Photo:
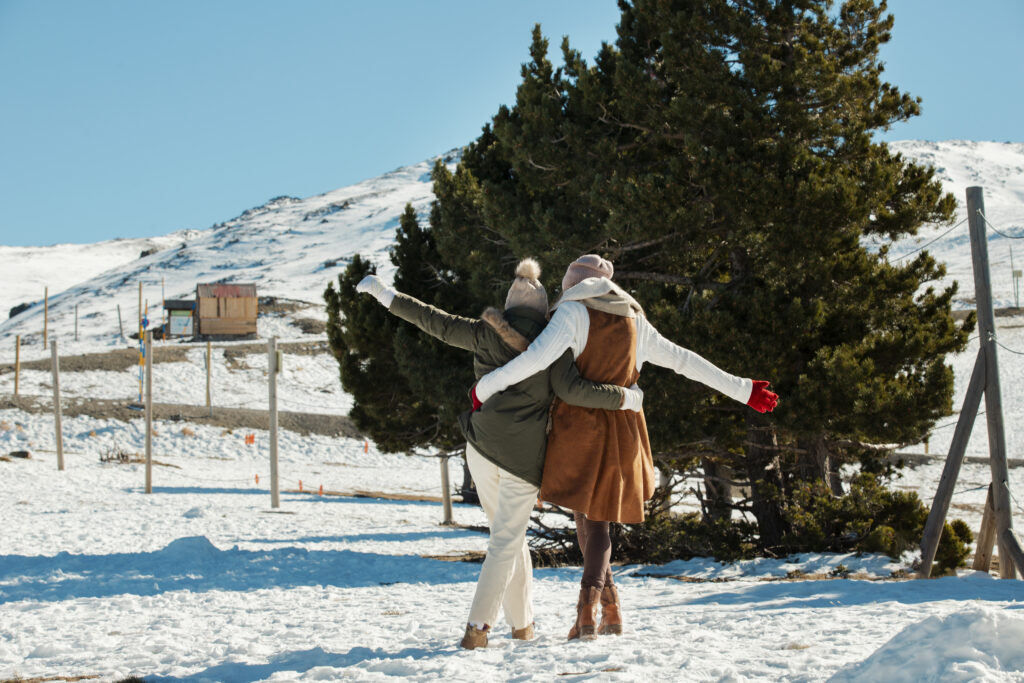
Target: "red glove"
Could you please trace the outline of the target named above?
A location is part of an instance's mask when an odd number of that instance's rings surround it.
[[[482,407],[482,403],[478,399],[476,392],[475,383],[471,389],[470,394],[473,406],[472,412],[476,412]]]
[[[779,395],[766,389],[771,384],[767,381],[752,380],[753,388],[747,403],[748,406],[761,413],[770,412],[776,407]]]

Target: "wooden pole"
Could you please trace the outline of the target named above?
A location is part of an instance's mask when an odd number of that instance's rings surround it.
[[[453,519],[451,493],[449,477],[449,456],[445,455],[440,458],[441,466],[441,475],[442,495],[444,518],[443,525],[453,525]]]
[[[998,366],[995,322],[992,303],[986,229],[984,217],[983,188],[970,186],[966,191],[967,205],[975,283],[975,294],[981,347],[985,349],[986,378],[985,383],[985,400],[993,490],[993,514],[1000,553],[1000,578],[1015,578],[1013,563],[1007,561],[1004,544],[1005,532],[1012,527],[1006,455],[1006,447]]]
[[[44,287],[44,324],[43,337],[44,349],[48,344],[48,287]]]
[[[989,572],[991,565],[992,551],[995,540],[995,529],[992,511],[992,485],[989,484],[981,525],[977,539],[974,562],[972,566],[973,570]]]
[[[212,356],[211,342],[207,340],[206,345],[206,406],[212,410],[211,395]]]
[[[20,335],[16,335],[15,362],[14,392],[15,399],[17,399],[19,395],[20,367]]]
[[[1000,570],[1002,574],[1002,567],[1005,563],[1011,565],[1010,572],[1012,577],[1014,565],[1018,571],[1024,576],[1024,551],[1019,538],[1011,528],[1005,530],[1001,538],[1000,549]]]
[[[123,341],[124,335],[122,318],[121,309],[120,305],[118,303],[117,308],[119,326],[120,336]]]
[[[986,364],[985,359],[986,350],[982,348],[978,353],[963,405],[956,426],[949,452],[924,530],[921,545],[922,552],[919,576],[923,578],[929,578],[955,485],[973,427],[984,390]]]
[[[78,309],[79,307],[77,303],[75,306],[75,319],[74,334],[74,338],[77,343],[78,339]]]
[[[272,508],[280,508],[278,468],[278,423],[277,400],[277,376],[278,369],[276,345],[276,337],[272,337],[268,343],[269,408],[270,414],[270,456]]]
[[[152,369],[153,363],[152,350],[152,332],[147,330],[145,334],[145,359],[146,363],[145,376],[145,493],[152,494],[152,435],[153,431],[152,424],[153,415],[152,402]]]
[[[56,448],[58,463],[58,470],[61,471],[65,470],[63,453],[62,432],[62,419],[60,397],[59,368],[59,359],[57,347],[57,340],[51,341],[51,365],[53,380],[53,398],[55,421]]]

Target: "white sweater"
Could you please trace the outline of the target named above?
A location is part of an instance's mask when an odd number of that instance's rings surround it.
[[[564,301],[559,305],[547,326],[525,351],[505,365],[482,377],[475,386],[478,400],[483,401],[512,385],[546,368],[561,356],[567,348],[572,349],[575,359],[580,356],[587,344],[590,318],[586,306],[576,301]],[[642,315],[634,317],[637,329],[636,366],[638,373],[646,361],[671,369],[690,379],[698,381],[744,404],[749,400],[752,389],[752,380],[732,375],[720,369],[702,357],[664,338]]]

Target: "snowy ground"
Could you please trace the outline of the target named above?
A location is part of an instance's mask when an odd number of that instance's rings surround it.
[[[52,416],[0,409],[0,456],[27,449],[33,458],[0,461],[0,678],[93,676],[105,681],[136,674],[150,681],[356,680],[887,681],[1024,681],[1024,583],[972,572],[934,581],[894,580],[915,557],[813,555],[721,565],[706,559],[616,568],[626,618],[625,635],[567,644],[580,575],[579,568],[535,570],[537,640],[513,642],[500,622],[488,650],[467,652],[457,647],[480,565],[439,559],[485,550],[484,517],[476,507],[455,505],[456,527],[441,526],[440,461],[432,456],[380,454],[370,441],[283,432],[280,439],[282,506],[271,510],[267,432],[157,421],[153,494],[145,494],[143,465],[101,463],[103,453],[143,453],[143,423],[65,416],[63,430],[66,471],[57,471]],[[0,299],[4,308],[39,297],[50,286],[50,337],[59,339],[62,356],[124,348],[116,324],[119,304],[127,327],[135,317],[140,280],[155,320],[161,296],[187,296],[197,282],[231,277],[257,283],[261,294],[312,303],[292,315],[260,317],[260,338],[310,342],[293,320],[324,317],[320,292],[356,251],[368,256],[390,275],[386,251],[406,202],[425,216],[430,200],[429,161],[307,200],[280,197],[207,231],[178,233],[157,239],[21,250],[1,246]],[[958,200],[967,185],[985,185],[987,215],[1006,234],[1019,235],[1024,224],[1024,145],[966,142],[910,142],[893,144],[900,152],[934,163]],[[342,415],[351,408],[330,355],[286,354],[278,384],[280,409]],[[997,319],[1008,456],[1024,460],[1024,316]],[[229,359],[220,345],[213,355],[213,406],[259,408],[266,405],[266,353]],[[158,343],[157,349],[185,346],[185,360],[154,365],[154,401],[201,405],[205,399],[204,346]],[[973,293],[966,229],[938,226],[891,250],[895,259],[927,244],[962,284],[956,307],[968,307]],[[63,372],[60,383],[64,398],[137,399],[138,372]],[[14,335],[22,335],[21,361],[49,358],[41,339],[42,305],[0,324],[0,364],[14,361]],[[988,464],[966,463],[962,469],[950,513],[978,529],[989,475]],[[997,306],[1013,305],[1008,239],[995,235],[989,241]],[[905,471],[897,483],[931,501],[942,470],[941,460]],[[951,361],[956,374],[955,410],[961,405],[979,342]],[[24,369],[19,382],[21,395],[50,396],[50,372]],[[1023,467],[1009,470],[1015,521],[1024,524]],[[928,444],[932,455],[947,452],[956,414],[939,423]],[[988,450],[984,414],[977,420],[967,455],[984,458]],[[0,399],[13,394],[13,376],[0,373]],[[75,305],[80,313],[81,340],[73,340]],[[352,496],[365,490],[409,499]],[[136,252],[154,247],[162,250],[141,259]],[[462,470],[452,462],[451,479],[459,482]],[[843,564],[851,578],[831,578]],[[796,571],[817,578],[786,581]]]
[[[457,645],[480,565],[432,559],[485,550],[486,536],[465,528],[443,527],[439,502],[324,495],[376,490],[415,498],[440,496],[439,460],[428,455],[384,455],[362,440],[281,433],[282,507],[270,509],[268,434],[177,422],[156,422],[154,492],[145,495],[143,465],[101,463],[99,456],[110,451],[143,452],[143,424],[82,417],[64,418],[65,472],[57,472],[52,417],[0,409],[0,455],[26,448],[34,457],[0,462],[0,514],[7,530],[0,538],[0,678],[96,675],[103,681],[138,674],[150,681],[350,680],[791,680],[1023,680],[1024,584],[966,571],[956,578],[927,581],[890,579],[913,560],[870,556],[814,555],[722,565],[704,559],[616,569],[627,620],[624,636],[567,644],[580,572],[578,568],[535,570],[537,641],[514,642],[500,623],[488,651],[464,652]],[[283,402],[331,413],[348,410],[329,356],[288,356],[281,383]],[[214,396],[230,405],[259,404],[265,392],[265,354],[253,354],[230,366],[215,353]],[[203,378],[200,346],[184,362],[155,365],[155,396],[162,401],[201,402]],[[63,373],[62,389],[67,396],[131,397],[136,389],[134,373]],[[977,529],[989,475],[987,464],[964,465],[951,513]],[[937,462],[906,471],[898,485],[919,491],[930,502],[943,465]],[[1002,317],[1004,343],[1024,347],[1021,320]],[[455,519],[462,527],[485,524],[478,508],[456,504]],[[25,373],[23,393],[48,393],[47,373]],[[974,358],[970,351],[953,360],[961,390]],[[1007,419],[1012,457],[1020,457],[1019,420]],[[947,447],[952,428],[938,430],[930,443],[933,454]],[[981,456],[986,450],[982,416],[969,451]],[[1007,357],[1003,377],[1024,376],[1024,363]],[[1011,490],[1024,493],[1024,468],[1011,469]],[[1016,416],[1020,402],[1012,381],[1003,391]],[[786,575],[797,570],[820,579],[787,582]],[[827,579],[842,564],[854,578]],[[11,377],[0,376],[0,394],[10,392]],[[451,480],[462,475],[452,462]]]
[[[1024,584],[970,572],[938,581],[873,581],[906,566],[883,557],[820,555],[722,565],[705,560],[677,561],[663,567],[617,567],[627,624],[624,636],[570,644],[563,639],[573,616],[579,568],[536,570],[537,641],[511,641],[500,623],[488,651],[463,652],[456,646],[480,565],[423,558],[485,549],[483,533],[442,526],[440,504],[285,492],[279,512],[271,511],[265,433],[247,447],[241,434],[193,425],[188,436],[180,423],[158,424],[153,494],[145,494],[142,465],[100,463],[97,453],[111,441],[142,450],[140,426],[76,417],[65,422],[67,469],[58,473],[48,418],[0,410],[0,444],[4,453],[32,443],[34,458],[0,463],[4,493],[0,513],[9,532],[0,537],[0,678],[95,674],[108,681],[131,674],[151,680],[439,680],[830,680],[924,680],[931,671],[944,680],[1023,680]],[[280,473],[285,489],[340,491],[378,490],[417,495],[439,494],[437,458],[380,454],[360,441],[283,434]],[[859,579],[775,581],[794,570],[826,576],[842,563]],[[456,504],[455,520],[464,526],[484,523],[479,509]],[[892,654],[904,640],[914,649],[912,665]]]

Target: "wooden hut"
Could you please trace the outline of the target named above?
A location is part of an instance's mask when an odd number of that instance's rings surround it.
[[[196,334],[200,336],[233,336],[256,335],[257,329],[258,303],[255,284],[198,284],[196,292]]]

